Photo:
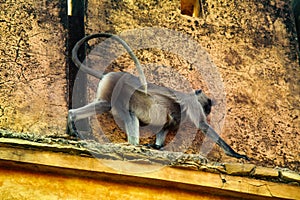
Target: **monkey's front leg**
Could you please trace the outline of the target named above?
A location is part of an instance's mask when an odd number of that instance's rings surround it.
[[[159,150],[160,148],[161,150],[164,145],[165,139],[168,132],[168,129],[163,129],[159,131],[156,135],[156,140],[154,144],[145,144],[145,146],[153,148]]]
[[[128,143],[134,145],[138,145],[139,143],[139,121],[137,117],[133,112],[128,112],[124,118],[124,121],[126,133],[127,135]]]
[[[74,109],[69,110],[68,116],[68,120],[67,125],[68,125],[67,129],[68,134],[78,137],[79,135],[79,134],[76,128],[75,122],[81,119],[83,119],[91,116],[95,114],[95,113],[100,114],[108,111],[111,109],[111,105],[106,101],[95,101],[85,106],[80,108]]]
[[[156,135],[156,141],[154,145],[152,145],[150,146],[156,149],[161,149],[164,145],[164,141],[165,143],[166,136],[168,132],[168,129],[163,129],[159,131]]]
[[[230,156],[238,158],[242,158],[246,160],[251,160],[245,155],[243,155],[239,154],[232,149],[221,137],[217,134],[211,126],[204,121],[203,121],[199,123],[199,129],[203,131],[203,133],[207,135],[217,144],[224,150],[225,154]]]

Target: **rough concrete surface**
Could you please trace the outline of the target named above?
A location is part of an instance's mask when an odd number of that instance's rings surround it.
[[[300,92],[300,71],[297,59],[297,43],[293,18],[289,1],[274,0],[270,1],[205,1],[205,16],[201,18],[180,15],[180,1],[140,1],[90,1],[88,10],[87,33],[108,32],[120,34],[126,30],[147,27],[162,27],[178,31],[189,35],[207,51],[212,61],[217,67],[221,75],[225,89],[226,97],[226,115],[224,127],[220,133],[225,140],[238,152],[247,154],[251,159],[250,163],[263,166],[273,167],[277,166],[284,167],[299,171],[300,149],[299,118]],[[177,81],[185,77],[195,89],[200,87],[209,94],[210,81],[203,81],[195,67],[177,55],[155,49],[147,49],[135,51],[142,63],[148,66],[153,63],[157,66],[166,66],[166,68],[150,68],[146,74],[148,80],[156,83],[165,85],[175,89],[182,84]],[[94,121],[94,136],[100,141],[126,142],[126,135],[114,124],[111,116],[105,115]],[[191,153],[198,153],[204,136],[198,132],[192,144],[187,147],[181,139],[181,144],[175,143],[177,149]],[[110,70],[119,70],[132,71],[134,65],[129,56],[124,55],[111,65]],[[244,162],[227,156],[216,146],[208,155],[209,159],[225,162]],[[153,137],[149,139],[147,135],[141,139],[142,143],[153,142]],[[95,92],[97,81],[92,79],[90,89]],[[99,124],[105,135],[99,136]],[[157,79],[157,69],[163,71]],[[90,92],[91,100],[94,96],[94,92]],[[214,122],[213,116],[209,121]],[[172,136],[167,139],[172,141]],[[181,138],[187,137],[184,134]]]
[[[62,130],[66,127],[65,118],[67,110],[65,91],[66,91],[65,32],[60,15],[62,11],[62,4],[58,1],[22,1],[0,1],[0,87],[0,127],[20,132],[32,132],[38,134],[63,134]]]
[[[224,125],[218,132],[237,152],[250,156],[251,160],[248,164],[254,164],[255,166],[288,168],[300,172],[300,126],[299,112],[300,98],[300,69],[298,64],[294,23],[289,1],[276,0],[264,1],[250,0],[246,1],[206,0],[204,7],[204,16],[200,18],[180,15],[180,1],[129,1],[98,1],[92,0],[87,3],[86,33],[108,32],[120,34],[126,30],[147,27],[161,27],[174,30],[188,35],[202,47],[210,56],[210,62],[218,68],[225,90],[226,102],[221,102],[213,109],[218,110],[225,106]],[[11,1],[0,1],[0,60],[0,92],[0,127],[18,132],[30,132],[40,135],[64,136],[67,110],[66,96],[65,45],[66,36],[63,22],[65,7],[58,1]],[[205,80],[205,74],[201,74],[190,60],[186,60],[176,54],[154,49],[134,51],[145,66],[147,80],[179,90],[185,90],[183,78],[195,89],[200,88],[211,95],[212,80]],[[101,142],[107,142],[126,143],[126,135],[114,124],[112,116],[104,115],[92,120],[94,133],[87,136]],[[201,144],[208,142],[200,132],[196,133],[191,144],[185,142],[185,138],[189,137],[190,130],[188,126],[181,135],[170,134],[167,139],[170,151],[174,150],[194,154],[199,153]],[[122,55],[107,70],[116,70],[133,71],[134,64],[128,55]],[[243,161],[226,156],[216,145],[208,155],[208,159],[215,161],[243,163]],[[98,80],[91,79],[89,83],[90,100],[93,99]],[[154,136],[146,131],[141,140],[142,144],[153,142]],[[218,125],[216,115],[210,117],[209,122]],[[99,136],[98,124],[105,134]],[[283,177],[290,177],[282,172]],[[166,34],[166,42],[170,39]],[[176,142],[172,138],[179,138]]]

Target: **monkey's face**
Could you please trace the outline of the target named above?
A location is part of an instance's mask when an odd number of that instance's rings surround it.
[[[202,106],[205,113],[205,115],[206,115],[210,114],[211,110],[211,108],[213,104],[212,100],[208,97],[207,97],[205,93],[202,92],[202,90],[196,90],[195,93],[197,97],[198,101]]]

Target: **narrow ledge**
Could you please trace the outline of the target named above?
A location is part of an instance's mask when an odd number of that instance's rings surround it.
[[[55,152],[65,153],[71,155],[94,158],[105,160],[120,161],[127,161],[136,164],[145,164],[165,166],[190,170],[208,172],[242,177],[246,177],[254,179],[263,180],[279,183],[284,183],[299,186],[300,184],[300,174],[291,170],[279,168],[270,168],[258,166],[251,164],[209,162],[206,158],[198,154],[186,154],[179,152],[156,151],[144,146],[134,146],[127,144],[114,144],[110,143],[106,144],[102,144],[92,141],[81,140],[77,141],[64,138],[54,138],[43,136],[39,136],[32,134],[20,133],[16,133],[0,129],[0,147],[5,148],[15,148]]]

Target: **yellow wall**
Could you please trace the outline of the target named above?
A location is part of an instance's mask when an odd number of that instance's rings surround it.
[[[66,199],[83,199],[87,200],[92,199],[120,199],[124,200],[133,198],[146,200],[149,199],[187,199],[191,200],[196,199],[225,199],[227,198],[204,194],[200,192],[198,193],[176,189],[143,185],[137,185],[120,182],[110,182],[110,180],[97,180],[90,178],[52,174],[4,169],[0,169],[0,199],[16,199],[20,200],[25,199],[30,199],[34,200],[41,199],[45,200]]]
[[[286,184],[271,182],[250,178],[178,168],[170,167],[166,166],[154,171],[141,173],[137,173],[122,171],[117,171],[107,166],[108,162],[115,165],[131,165],[131,167],[150,167],[146,164],[140,164],[121,161],[110,161],[89,157],[85,157],[63,153],[48,151],[19,148],[10,144],[5,145],[0,143],[0,199],[32,199],[36,200],[41,199],[64,199],[121,199],[125,200],[134,198],[143,200],[152,199],[225,199],[244,198],[257,199],[296,198],[300,199],[299,192],[299,186],[294,186]]]

